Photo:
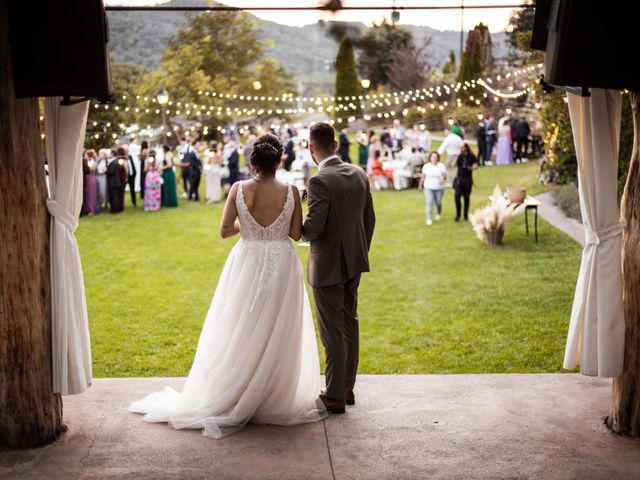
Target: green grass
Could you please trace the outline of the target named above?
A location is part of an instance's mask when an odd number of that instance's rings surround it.
[[[476,239],[469,224],[453,222],[453,191],[445,192],[443,220],[431,227],[424,226],[424,201],[421,192],[413,190],[398,192],[378,192],[373,195],[378,219],[371,255],[372,272],[364,275],[360,289],[361,373],[466,373],[561,372],[562,355],[581,250],[580,246],[541,220],[539,244],[524,232],[524,218],[518,217],[509,224],[502,247],[490,248]],[[94,374],[99,377],[170,376],[187,374],[192,361],[200,329],[227,254],[236,240],[221,240],[216,233],[223,205],[190,204],[182,200],[179,208],[150,212],[129,208],[119,216],[105,213],[92,217],[83,217],[77,233],[84,269],[93,353]],[[536,190],[537,165],[531,164],[486,168],[477,171],[471,210],[485,203],[495,182],[504,187],[522,185]],[[304,266],[309,249],[298,248]]]

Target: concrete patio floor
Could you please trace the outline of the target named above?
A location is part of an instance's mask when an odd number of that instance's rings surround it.
[[[146,424],[139,415],[126,413],[128,403],[166,385],[179,389],[185,380],[181,378],[98,379],[86,394],[64,398],[65,422],[70,429],[59,441],[42,448],[18,451],[0,451],[0,478],[4,480],[25,479],[181,478],[236,479],[630,479],[640,479],[640,442],[611,434],[602,423],[610,396],[610,382],[571,374],[545,375],[428,375],[360,376],[356,389],[357,403],[346,415],[333,415],[325,421],[295,427],[249,426],[241,432],[221,440],[206,439],[199,431],[176,431],[163,424]]]

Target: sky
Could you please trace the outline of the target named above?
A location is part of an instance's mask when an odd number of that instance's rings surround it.
[[[252,11],[251,13],[260,18],[282,24],[298,26],[314,23],[321,19],[327,20],[358,21],[369,25],[374,22],[380,22],[384,16],[390,17],[390,12],[376,11],[351,11],[341,12],[335,16],[328,13],[312,11],[308,12],[279,11],[273,12]],[[407,24],[428,26],[438,30],[452,30],[459,31],[461,24],[461,10],[426,11],[403,11],[400,15],[400,24]],[[511,8],[496,9],[464,10],[464,30],[470,30],[478,23],[482,22],[489,26],[491,32],[503,31],[508,23]],[[316,6],[320,2],[313,0],[222,0],[221,3],[233,6],[249,7],[254,6]],[[461,0],[396,0],[396,6],[457,6],[461,5]],[[388,6],[393,4],[393,0],[343,0],[343,6]],[[105,0],[105,5],[127,5],[131,6],[161,4],[164,0]],[[517,0],[464,0],[465,7],[476,5],[515,5],[523,3]]]

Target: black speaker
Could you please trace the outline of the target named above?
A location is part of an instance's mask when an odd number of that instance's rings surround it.
[[[11,0],[9,9],[10,35],[15,91],[16,98],[56,96],[97,98],[104,101],[113,95],[108,48],[108,29],[105,11],[101,0],[44,0],[35,2]]]
[[[545,81],[553,85],[579,87],[638,90],[640,86],[639,70],[633,54],[636,47],[637,26],[633,24],[636,8],[633,2],[605,2],[598,0],[537,0],[536,11],[531,47],[546,51],[545,66]]]

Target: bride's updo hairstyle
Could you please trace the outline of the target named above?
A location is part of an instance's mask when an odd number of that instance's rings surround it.
[[[266,134],[259,137],[254,144],[250,156],[250,161],[251,167],[254,173],[259,174],[274,175],[281,161],[283,153],[283,147],[277,136],[270,134]]]

